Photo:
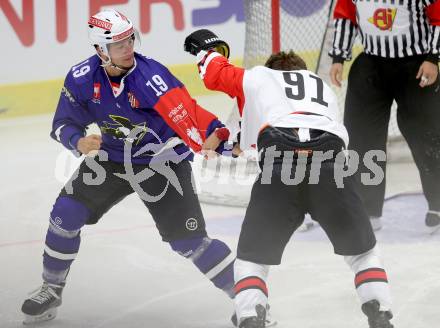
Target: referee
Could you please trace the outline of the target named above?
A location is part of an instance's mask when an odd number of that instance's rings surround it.
[[[333,60],[330,75],[333,84],[341,86],[343,63],[351,59],[351,49],[358,33],[361,38],[364,50],[355,60],[350,70],[345,104],[344,123],[349,133],[351,149],[357,151],[360,157],[360,165],[357,174],[360,190],[374,229],[380,229],[385,190],[385,179],[378,185],[366,185],[361,182],[361,173],[371,173],[365,166],[362,160],[368,150],[379,150],[386,151],[386,145],[391,106],[394,99],[398,105],[397,114],[398,126],[409,146],[420,174],[423,190],[429,206],[425,222],[431,233],[440,228],[440,89],[439,76],[440,36],[440,0],[338,0],[334,11],[335,29],[332,48],[329,53]],[[382,161],[377,164],[386,172],[386,162]]]

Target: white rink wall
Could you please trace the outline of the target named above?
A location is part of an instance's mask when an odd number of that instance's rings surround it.
[[[194,57],[183,51],[183,43],[186,36],[195,30],[203,28],[210,29],[226,40],[231,45],[231,60],[238,65],[242,62],[245,44],[245,27],[243,1],[238,0],[67,0],[0,0],[0,34],[2,42],[2,59],[4,63],[0,77],[0,119],[54,112],[63,80],[69,68],[92,55],[94,51],[88,40],[87,33],[87,23],[89,16],[104,8],[115,8],[130,17],[141,36],[142,41],[141,52],[162,62],[185,84],[192,95],[196,96],[209,94],[200,81],[194,62]],[[291,2],[301,0],[282,0],[283,17],[301,21],[305,26],[313,26],[312,22],[316,15],[325,11],[329,0],[320,0],[307,5],[307,11],[301,6],[292,6]],[[306,38],[299,50],[316,51],[316,44],[310,44]]]
[[[243,0],[169,0],[163,1],[135,0],[7,0],[0,2],[0,33],[3,44],[8,46],[2,48],[2,59],[10,65],[5,65],[0,76],[0,84],[25,82],[61,78],[66,74],[66,68],[77,63],[94,52],[87,39],[87,21],[89,16],[104,8],[115,8],[128,16],[140,32],[142,39],[142,53],[158,59],[167,65],[185,64],[192,63],[192,57],[183,52],[183,41],[188,34],[197,29],[204,28],[213,30],[230,44],[232,51],[231,58],[242,58],[244,50],[244,17]],[[314,20],[318,14],[326,10],[328,1],[320,0],[307,6],[293,6],[288,2],[297,0],[281,1],[283,17],[287,19],[298,19],[305,25]],[[307,49],[317,45],[308,45],[307,39],[301,41],[301,51],[318,49]],[[302,37],[299,31],[291,31],[295,37]],[[313,24],[309,24],[312,32],[314,28]]]
[[[87,22],[90,15],[104,8],[115,8],[128,16],[142,35],[142,53],[160,60],[167,65],[190,63],[193,58],[183,52],[183,43],[186,35],[199,28],[208,28],[225,37],[231,45],[234,57],[241,57],[243,52],[244,31],[243,12],[240,1],[231,1],[173,0],[169,1],[121,0],[106,1],[102,0],[9,0],[0,2],[0,30],[2,41],[7,46],[2,49],[2,59],[15,65],[6,65],[0,77],[0,84],[52,79],[63,77],[69,67],[94,53],[87,37]]]

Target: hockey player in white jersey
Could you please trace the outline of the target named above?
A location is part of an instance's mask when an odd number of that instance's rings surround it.
[[[240,149],[246,149],[255,145],[260,153],[259,164],[262,171],[253,186],[251,198],[242,226],[234,269],[236,311],[240,328],[265,328],[265,309],[268,294],[267,279],[270,266],[280,264],[284,249],[291,236],[303,221],[306,213],[320,223],[333,245],[335,253],[343,256],[355,275],[355,287],[370,328],[392,328],[391,299],[387,276],[383,266],[372,228],[362,202],[353,187],[353,179],[349,176],[344,179],[342,188],[337,182],[337,172],[346,165],[344,151],[349,143],[346,128],[336,120],[338,111],[336,96],[330,88],[319,76],[308,70],[304,61],[293,52],[272,54],[264,66],[257,66],[248,70],[230,64],[227,59],[230,47],[209,30],[199,30],[186,37],[184,49],[197,57],[197,62],[201,78],[208,89],[220,91],[236,98],[241,118]],[[297,174],[304,171],[303,179],[297,179]]]

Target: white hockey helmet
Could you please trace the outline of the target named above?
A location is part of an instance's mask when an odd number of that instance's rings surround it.
[[[123,41],[130,38],[134,40],[138,43],[140,43],[139,33],[134,28],[132,22],[124,15],[113,9],[105,9],[90,17],[88,22],[89,28],[89,37],[90,43],[94,46],[98,46],[101,51],[109,58],[108,62],[103,61],[106,65],[110,64],[111,60],[108,47],[111,44]]]

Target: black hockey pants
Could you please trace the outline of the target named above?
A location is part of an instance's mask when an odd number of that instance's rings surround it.
[[[371,173],[363,164],[364,154],[370,150],[386,150],[391,105],[394,99],[398,105],[397,114],[397,120],[400,131],[408,144],[420,174],[423,190],[431,210],[440,211],[440,86],[439,79],[429,87],[421,88],[416,77],[419,68],[424,60],[424,56],[417,56],[399,59],[386,59],[362,53],[354,62],[349,75],[344,118],[350,139],[349,149],[357,151],[360,157],[360,165],[356,177],[360,193],[370,216],[381,216],[384,201],[385,187],[385,179],[378,185],[366,185],[361,182],[361,173]],[[384,171],[386,167],[386,162],[378,162]]]

